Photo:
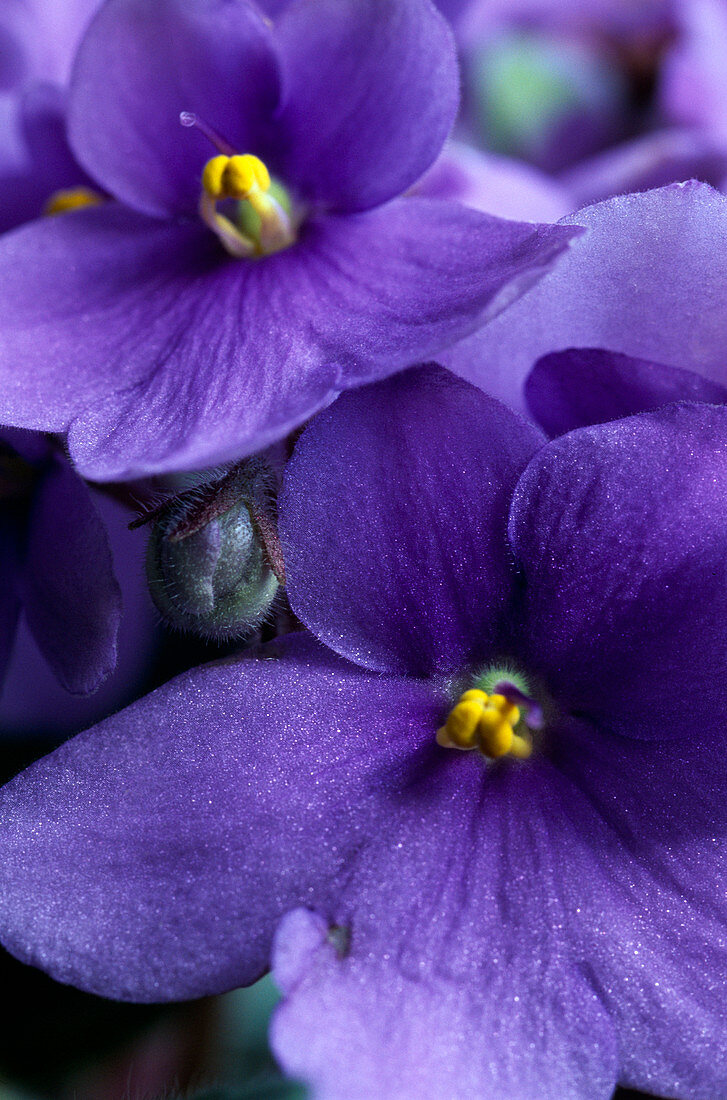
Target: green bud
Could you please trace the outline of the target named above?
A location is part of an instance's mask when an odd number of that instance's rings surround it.
[[[242,464],[218,479],[178,495],[155,512],[146,558],[147,576],[152,598],[165,620],[175,627],[207,637],[222,640],[243,637],[264,619],[269,610],[279,587],[280,568],[275,569],[276,557],[269,544],[274,535],[274,521],[270,504],[270,476],[267,470],[257,462]]]

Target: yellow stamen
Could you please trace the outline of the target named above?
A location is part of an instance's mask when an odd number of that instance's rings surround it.
[[[45,204],[43,212],[46,215],[57,215],[85,207],[100,204],[103,200],[99,194],[84,186],[58,190],[52,194]]]
[[[522,760],[532,754],[532,743],[529,737],[516,732],[516,727],[526,725],[521,720],[520,709],[503,695],[497,694],[488,695],[479,689],[471,689],[463,694],[448,715],[445,725],[437,731],[437,741],[441,746],[465,750],[478,749],[480,753],[491,759],[497,759],[508,754]]]
[[[203,170],[200,212],[203,219],[218,235],[229,252],[238,257],[260,256],[278,251],[292,244],[295,238],[293,228],[286,212],[270,192],[271,180],[267,167],[259,158],[251,154],[239,154],[228,156],[220,154],[210,159]],[[227,199],[248,202],[259,218],[260,228],[256,238],[247,235],[229,218],[217,212],[216,203]]]

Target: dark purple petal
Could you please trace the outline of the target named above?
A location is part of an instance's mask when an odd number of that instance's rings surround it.
[[[707,186],[691,183],[642,194],[618,197],[577,213],[567,219],[589,230],[545,279],[503,317],[441,357],[445,365],[519,410],[524,406],[522,383],[537,359],[548,353],[570,347],[603,347],[651,361],[676,365],[718,381],[726,380],[725,335],[727,328],[727,199]]]
[[[278,99],[278,76],[270,29],[253,5],[241,0],[109,0],[95,19],[80,49],[73,76],[69,123],[71,143],[79,160],[104,189],[139,211],[156,216],[197,210],[202,169],[215,150],[199,130],[180,125],[180,112],[193,112],[240,152],[254,152]]]
[[[583,883],[580,948],[589,965],[593,983],[614,1022],[621,1052],[620,1083],[660,1095],[710,1100],[727,1092],[727,1051],[724,1044],[727,904],[726,800],[727,759],[723,713],[715,713],[708,726],[686,720],[676,695],[672,725],[680,731],[677,739],[657,744],[634,741],[573,724],[565,733],[556,763],[586,794],[590,803],[608,824],[608,834],[590,832],[594,859],[591,875]]]
[[[43,475],[35,492],[29,520],[28,545],[22,584],[24,611],[36,643],[63,686],[72,693],[84,694],[93,692],[115,667],[117,636],[121,612],[121,594],[114,572],[108,537],[84,483],[65,463],[57,461]]]
[[[339,894],[361,844],[380,826],[391,784],[404,784],[403,765],[441,719],[441,707],[430,685],[362,673],[310,642],[293,639],[293,654],[284,655],[282,642],[266,649],[265,658],[229,660],[193,670],[42,759],[3,790],[0,934],[10,951],[62,980],[110,997],[151,1001],[190,998],[251,982],[265,970],[274,926],[284,911],[303,904],[326,905]]]
[[[54,190],[82,186],[93,187],[91,179],[77,162],[68,144],[67,131],[67,95],[60,89],[52,85],[36,84],[25,93],[22,102],[22,118],[23,134],[35,175],[43,185],[48,199]]]
[[[346,0],[293,0],[278,21],[276,35],[281,57],[282,109],[278,119],[288,146],[279,166],[285,183],[294,187],[305,200],[336,210],[351,211],[369,209],[405,191],[433,163],[453,123],[458,104],[458,78],[454,44],[448,25],[428,0]]]
[[[21,536],[19,525],[8,512],[7,505],[2,505],[4,515],[0,516],[0,692],[4,683],[5,675],[13,648],[20,608],[20,598],[18,590],[18,574],[20,570]]]
[[[295,612],[316,635],[340,654],[369,668],[419,675],[456,671],[480,659],[493,644],[503,612],[511,597],[513,577],[504,534],[510,496],[521,470],[542,443],[541,434],[500,405],[438,368],[422,368],[344,396],[314,421],[299,441],[287,469],[280,507],[280,529],[285,553],[288,593]]]
[[[548,434],[556,436],[579,427],[600,423],[651,410],[677,400],[685,400],[719,404],[727,404],[727,388],[704,378],[694,372],[630,357],[601,349],[583,348],[556,352],[539,359],[525,382],[525,396],[530,413]],[[727,369],[727,347],[724,364]]]
[[[727,656],[724,641],[727,599],[727,407],[685,404],[568,434],[547,446],[532,460],[515,490],[510,521],[510,543],[523,571],[524,589],[520,643],[530,664],[543,674],[558,705],[567,711],[584,712],[626,736],[663,739],[683,736],[685,725],[703,732],[724,721]]]
[[[501,221],[449,203],[407,199],[366,214],[325,218],[308,223],[295,247],[255,262],[227,258],[213,235],[200,227],[161,223],[109,204],[26,227],[0,241],[0,292],[4,303],[0,336],[0,416],[8,422],[52,431],[70,427],[70,449],[84,475],[102,479],[137,476],[148,472],[205,466],[255,451],[282,436],[332,399],[337,391],[382,376],[432,356],[508,304],[548,270],[577,230]]]
[[[543,1096],[609,1100],[616,1082],[617,1058],[613,1029],[574,944],[580,896],[594,861],[590,838],[605,836],[595,814],[577,789],[542,760],[490,770],[473,755],[439,750],[431,760],[424,759],[406,791],[392,790],[384,819],[360,857],[337,907],[321,910],[321,917],[299,911],[285,918],[276,937],[273,974],[287,996],[273,1023],[272,1044],[285,1069],[312,1086],[317,1097],[378,1096],[401,1100],[417,1097],[485,1097],[495,1100],[542,1100]]]
[[[122,612],[117,642],[117,662],[114,671],[92,695],[71,695],[61,687],[50,668],[39,652],[26,622],[21,618],[0,704],[0,727],[4,734],[14,737],[44,737],[55,742],[101,720],[142,694],[148,685],[149,670],[157,654],[159,617],[149,595],[144,568],[144,555],[148,534],[144,529],[129,530],[129,511],[127,506],[100,494],[93,494],[93,502],[107,531],[114,558],[114,571],[119,581],[122,595]]]

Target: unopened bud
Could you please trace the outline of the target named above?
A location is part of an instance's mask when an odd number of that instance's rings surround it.
[[[172,625],[213,639],[230,639],[244,636],[264,619],[278,590],[282,564],[277,564],[275,549],[269,545],[274,536],[269,471],[256,461],[239,465],[222,477],[177,496],[155,511],[147,554],[147,575],[151,595],[160,613]]]

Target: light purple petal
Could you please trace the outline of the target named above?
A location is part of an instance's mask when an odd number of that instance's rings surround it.
[[[685,184],[643,194],[614,198],[566,218],[589,230],[545,279],[500,319],[441,357],[444,364],[519,410],[524,406],[522,383],[535,362],[544,354],[570,347],[604,347],[646,360],[671,364],[719,381],[725,379],[725,332],[727,328],[727,199],[705,185]]]
[[[270,29],[253,5],[241,0],[153,0],[109,0],[95,19],[81,47],[73,75],[69,125],[71,143],[78,158],[103,189],[141,212],[154,215],[196,211],[204,163],[217,152],[199,130],[180,125],[180,112],[192,112],[241,153],[254,152],[278,99],[278,77]]]
[[[70,452],[85,475],[103,480],[213,464],[257,450],[282,436],[332,399],[336,392],[427,359],[505,307],[551,266],[578,230],[501,221],[450,203],[405,199],[369,213],[310,221],[296,246],[257,262],[227,259],[214,236],[200,227],[160,223],[110,204],[26,227],[0,241],[0,287],[4,310],[0,341],[0,417],[11,423],[51,430],[70,428]]]
[[[727,50],[727,9],[721,0],[677,0],[674,6],[678,32],[675,43],[664,59],[660,72],[661,80],[660,96],[663,110],[677,123],[703,130],[723,142],[727,139],[727,74],[725,68],[725,54]]]
[[[278,642],[261,657],[230,660],[195,669],[70,742],[23,773],[2,791],[0,937],[13,954],[80,988],[116,998],[152,1001],[197,997],[251,982],[266,969],[274,926],[283,912],[303,904],[326,905],[338,894],[362,843],[379,827],[391,783],[400,788],[408,780],[404,765],[441,718],[442,706],[430,685],[367,674],[333,657],[315,643],[293,639],[291,654]]]
[[[522,767],[488,769],[476,756],[440,750],[403,797],[393,794],[376,836],[362,852],[338,907],[321,910],[321,919],[299,911],[284,919],[276,938],[273,973],[287,997],[273,1022],[272,1047],[286,1070],[308,1082],[321,1100],[344,1096],[408,1098],[486,1097],[490,1100],[540,1100],[544,1097],[605,1100],[612,1095],[617,1073],[616,1050],[611,1024],[574,945],[582,883],[591,876],[591,837],[605,838],[601,824],[578,790],[540,759]]]
[[[504,535],[510,496],[521,470],[543,441],[539,433],[500,405],[438,368],[423,368],[342,397],[305,431],[288,466],[280,509],[280,529],[285,553],[288,593],[295,612],[318,637],[342,655],[369,668],[420,675],[457,671],[480,660],[493,644],[514,583]]]
[[[108,537],[85,484],[65,463],[56,460],[41,478],[35,493],[29,522],[27,554],[23,574],[22,590],[25,615],[36,642],[61,683],[69,692],[83,694],[93,692],[115,667],[117,636],[121,612],[121,594],[114,572]]]
[[[446,144],[439,158],[415,187],[415,193],[423,197],[438,198],[459,201],[475,209],[501,217],[522,220],[544,222],[556,221],[574,209],[575,205],[565,187],[535,168],[522,162],[484,152],[461,142],[451,141]]]
[[[287,139],[287,151],[280,164],[284,182],[293,185],[306,200],[337,210],[365,210],[403,193],[434,161],[453,123],[458,104],[458,79],[454,43],[447,23],[428,0],[346,0],[293,0],[278,21],[276,35],[281,57],[282,107],[278,120]]]
[[[684,400],[727,405],[727,387],[712,382],[691,371],[638,359],[601,349],[581,348],[552,353],[539,359],[525,382],[525,396],[531,415],[550,436],[560,435],[579,427],[600,423],[651,410],[674,401]]]
[[[541,450],[529,464],[515,491],[510,520],[510,541],[524,580],[520,643],[529,665],[542,674],[559,708],[587,714],[625,736],[663,739],[684,737],[685,724],[705,734],[724,718],[727,669],[724,628],[727,609],[727,407],[685,403],[565,435]]]
[[[647,134],[616,146],[598,155],[581,162],[559,177],[560,185],[572,195],[572,209],[606,199],[614,195],[647,190],[686,180],[697,179],[719,188],[727,173],[727,149],[724,144],[704,133],[692,130],[672,129]]]

